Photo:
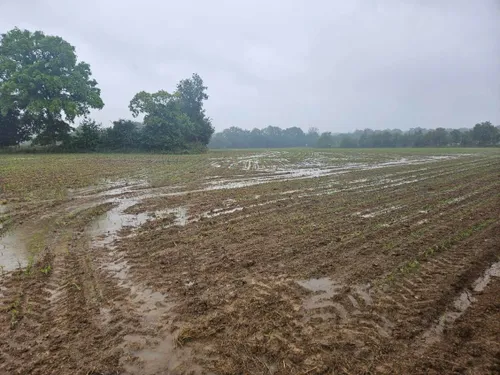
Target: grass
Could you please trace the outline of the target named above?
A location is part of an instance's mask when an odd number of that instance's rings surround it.
[[[44,267],[42,267],[40,271],[46,276],[49,275],[52,269],[50,264]]]
[[[8,310],[10,315],[10,323],[12,330],[16,326],[19,321],[21,312],[20,310],[21,300],[19,296],[14,302],[10,305]]]

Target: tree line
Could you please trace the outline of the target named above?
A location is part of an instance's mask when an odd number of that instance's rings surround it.
[[[133,117],[144,116],[143,123],[122,119],[113,122],[113,127],[105,128],[88,118],[91,109],[102,109],[104,105],[96,80],[92,78],[90,65],[84,62],[78,62],[74,47],[60,37],[46,35],[40,31],[33,32],[16,28],[0,36],[0,147],[16,146],[29,140],[34,145],[49,146],[55,149],[66,151],[132,150],[170,152],[175,151],[204,150],[214,131],[210,118],[206,114],[202,104],[208,97],[203,81],[197,73],[190,78],[181,80],[172,94],[162,89],[156,93],[138,92],[130,102],[129,107]],[[85,118],[77,128],[73,126],[77,118]]]
[[[15,28],[0,36],[0,148],[16,146],[26,142],[43,147],[47,150],[84,152],[93,151],[119,151],[196,152],[205,150],[207,145],[212,148],[269,148],[292,147],[390,147],[493,146],[499,144],[499,128],[488,122],[477,123],[472,129],[449,129],[439,128],[431,130],[417,128],[407,131],[397,130],[357,130],[351,133],[336,134],[329,132],[319,133],[318,129],[312,127],[306,133],[299,127],[282,128],[271,126],[262,129],[244,130],[237,127],[232,127],[214,135],[214,128],[204,109],[204,103],[208,98],[207,89],[198,73],[180,81],[172,93],[163,90],[153,93],[142,91],[136,94],[128,105],[133,117],[143,116],[143,121],[139,122],[129,119],[119,119],[113,122],[111,127],[104,127],[89,118],[91,109],[102,109],[104,105],[97,82],[92,76],[90,65],[77,59],[75,47],[60,37],[47,35],[40,31],[33,32]],[[75,121],[82,118],[80,125],[75,128]]]
[[[292,147],[307,147],[330,148],[334,147],[347,148],[408,147],[443,147],[448,146],[463,147],[473,147],[496,146],[500,145],[500,126],[495,126],[488,122],[480,122],[470,129],[449,129],[441,128],[433,129],[413,128],[407,131],[397,129],[389,130],[375,130],[367,129],[346,133],[338,133],[324,132],[320,134],[316,128],[312,128],[306,133],[297,127],[282,129],[278,127],[269,126],[263,129],[245,130],[235,126],[214,134],[209,144],[210,148],[218,149],[231,148],[269,148]]]

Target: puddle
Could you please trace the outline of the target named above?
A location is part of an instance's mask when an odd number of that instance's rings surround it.
[[[95,196],[107,197],[105,196],[121,195],[127,193],[132,192],[139,189],[150,187],[146,180],[139,180],[137,181],[119,181],[114,183],[110,185],[111,188],[101,192]]]
[[[175,304],[167,301],[168,295],[153,290],[132,280],[129,273],[130,267],[125,260],[119,260],[115,262],[106,264],[103,268],[119,280],[119,285],[130,290],[129,299],[134,306],[141,321],[141,327],[147,331],[153,330],[159,334],[155,338],[145,334],[126,335],[122,345],[126,353],[123,358],[127,359],[123,366],[130,373],[137,373],[149,375],[182,370],[188,370],[195,374],[201,373],[201,369],[191,363],[192,354],[190,349],[185,347],[177,348],[175,344],[175,338],[168,322],[171,321],[172,310]],[[101,308],[100,313],[103,323],[109,322],[111,317],[109,308]],[[133,361],[127,361],[132,357]]]
[[[118,200],[119,204],[115,207],[111,209],[97,219],[91,226],[90,232],[92,236],[96,238],[96,243],[102,245],[110,244],[114,240],[117,238],[117,232],[126,227],[136,227],[146,222],[150,217],[147,213],[131,214],[127,214],[123,211],[139,203],[140,201],[136,199],[124,199],[122,200]]]
[[[203,213],[201,216],[205,218],[212,218],[217,217],[223,215],[229,214],[241,211],[245,208],[239,206],[231,209],[216,209],[211,212]]]
[[[487,269],[482,277],[478,279],[474,282],[472,287],[474,292],[482,292],[486,286],[487,286],[491,279],[491,277],[500,277],[500,262],[495,262],[491,267]]]
[[[374,303],[370,294],[371,286],[370,284],[366,284],[364,285],[357,285],[353,287],[353,288],[359,297],[364,301],[365,305],[370,306]]]
[[[25,239],[20,231],[9,231],[0,237],[0,268],[4,271],[11,271],[20,268],[24,268],[28,264],[28,260],[30,255],[27,248]]]
[[[231,205],[237,202],[237,200],[235,199],[229,198],[227,199],[222,202],[225,207],[226,205],[226,207]]]
[[[466,311],[476,300],[473,293],[481,293],[490,281],[492,277],[500,277],[500,262],[496,262],[486,270],[482,276],[475,280],[472,286],[472,290],[465,289],[453,302],[453,308],[450,310],[445,312],[439,319],[438,323],[425,332],[422,337],[426,345],[430,345],[440,340],[445,330],[451,326],[455,321],[463,315]]]
[[[159,324],[162,317],[170,312],[174,305],[172,302],[165,302],[168,296],[160,292],[156,292],[151,289],[131,280],[129,270],[130,272],[130,267],[126,261],[122,259],[117,261],[105,264],[102,268],[106,270],[114,277],[118,280],[118,285],[130,290],[130,298],[131,303],[137,306],[137,310],[140,314],[144,324],[155,326]]]
[[[146,180],[119,180],[114,182],[106,181],[98,185],[95,185],[77,189],[69,189],[70,196],[73,198],[104,197],[124,194],[139,189],[148,187],[149,185]]]
[[[327,165],[324,160],[311,159],[297,164],[283,164],[282,162],[287,159],[276,158],[277,154],[264,153],[237,158],[237,160],[229,165],[228,169],[238,165],[244,170],[257,170],[262,173],[254,177],[250,177],[235,179],[218,179],[214,178],[204,184],[206,185],[199,191],[230,189],[242,188],[272,182],[300,179],[316,178],[347,173],[351,171],[369,170],[393,166],[422,164],[461,157],[463,155],[449,155],[407,158],[403,158],[382,162],[369,163],[363,162],[351,162],[332,165]],[[383,185],[381,188],[395,187],[422,181],[414,175],[403,178],[375,182],[372,186]],[[263,167],[254,159],[267,158],[266,161],[279,162],[279,165],[274,165]],[[351,183],[365,183],[368,179],[358,179]],[[352,189],[357,190],[364,186],[357,186]],[[327,158],[326,161],[332,161]],[[421,168],[422,171],[427,168]]]
[[[446,203],[450,205],[452,204],[461,202],[469,198],[475,194],[468,194],[466,195],[452,199],[448,200]]]
[[[90,233],[94,239],[94,243],[100,245],[109,245],[118,237],[118,233],[123,229],[129,227],[136,228],[144,224],[149,220],[163,218],[172,213],[176,213],[177,221],[184,226],[187,220],[186,216],[186,212],[181,209],[163,210],[151,212],[143,212],[131,214],[124,212],[129,208],[139,204],[145,197],[139,198],[118,198],[107,201],[108,202],[118,203],[118,205],[109,210],[92,223]]]
[[[175,216],[174,225],[184,226],[188,224],[189,217],[188,215],[188,211],[186,207],[178,207],[176,208],[167,210],[166,213],[169,214],[174,214]]]
[[[0,230],[2,230],[4,226],[5,225],[1,222],[3,221],[7,219],[8,219],[8,213],[9,209],[7,205],[5,204],[1,204],[0,202]]]
[[[314,278],[306,280],[296,281],[299,285],[307,289],[315,294],[311,296],[304,301],[304,308],[308,310],[320,308],[328,306],[333,306],[334,302],[329,300],[336,295],[341,288],[341,286],[333,281],[329,278],[325,277],[326,278]]]
[[[383,209],[380,210],[363,213],[362,211],[354,213],[354,216],[359,216],[363,218],[371,218],[398,210],[404,207],[406,207],[402,205],[398,205],[400,206],[393,206]]]
[[[187,347],[180,348],[176,347],[175,342],[174,334],[165,334],[162,338],[158,339],[147,338],[140,335],[125,335],[125,346],[129,349],[131,356],[138,358],[131,364],[125,364],[124,367],[130,373],[138,373],[146,375],[165,373],[177,373],[202,374],[202,368],[194,364],[190,360],[192,357],[192,351]]]

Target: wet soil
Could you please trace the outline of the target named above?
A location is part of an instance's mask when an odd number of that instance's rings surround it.
[[[370,155],[332,155],[317,153],[299,159],[290,152],[274,152],[206,160],[207,175],[151,186],[144,180],[121,181],[72,190],[66,199],[10,203],[0,215],[9,214],[8,227],[2,232],[0,262],[4,265],[0,279],[0,374],[309,374],[494,373],[499,371],[500,333],[498,310],[500,239],[499,154],[394,156],[370,162]]]

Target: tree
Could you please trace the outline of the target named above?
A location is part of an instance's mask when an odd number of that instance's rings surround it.
[[[81,124],[76,130],[73,135],[70,142],[68,147],[75,150],[82,151],[96,151],[100,143],[102,134],[101,125],[97,123],[93,120],[85,119]]]
[[[306,135],[306,145],[310,146],[314,146],[318,142],[319,136],[319,129],[315,127],[310,127]]]
[[[425,147],[430,146],[443,147],[451,145],[457,146],[492,145],[500,142],[500,126],[495,127],[488,122],[475,125],[474,130],[466,129],[454,130],[442,128],[433,129],[413,128],[407,131],[397,129],[375,130],[369,129],[359,130],[349,133],[332,134],[331,132],[325,132],[318,136],[317,129],[311,128],[306,135],[298,126],[285,129],[269,126],[261,130],[256,128],[251,131],[241,129],[237,127],[232,127],[214,135],[210,144],[211,148],[254,148],[277,147],[301,147],[305,145],[322,148],[331,148],[344,147],[348,148],[365,147]],[[313,143],[309,143],[311,139],[315,139]],[[476,140],[473,139],[473,133]]]
[[[207,99],[206,88],[198,74],[193,74],[192,78],[181,80],[177,86],[177,90],[172,94],[164,90],[155,93],[139,92],[131,101],[129,107],[134,117],[144,113],[143,146],[147,149],[163,151],[172,151],[206,147],[214,131],[210,120],[205,114],[203,107],[203,101]]]
[[[292,127],[284,130],[282,134],[283,138],[283,147],[292,147],[305,146],[306,144],[305,134],[301,128],[297,127]]]
[[[162,151],[172,151],[185,149],[189,148],[189,142],[193,140],[195,131],[195,125],[190,119],[188,115],[181,110],[181,105],[178,94],[171,94],[166,91],[162,90],[152,94],[143,91],[135,95],[131,101],[129,107],[134,117],[144,112],[143,146],[147,149]]]
[[[30,133],[31,123],[25,124],[20,119],[19,111],[15,110],[8,110],[3,116],[0,111],[0,147],[12,146],[17,145],[29,139]]]
[[[475,125],[472,131],[472,135],[475,142],[480,146],[494,145],[496,142],[498,130],[497,128],[491,124],[492,123],[488,121],[486,122],[479,123]]]
[[[209,97],[206,93],[207,88],[204,84],[202,79],[198,74],[194,73],[191,79],[185,79],[180,81],[177,86],[177,90],[175,94],[179,101],[181,111],[188,116],[189,120],[194,124],[194,130],[191,141],[200,143],[204,145],[208,144],[212,135],[214,132],[210,118],[207,117],[203,108],[203,102]]]
[[[456,129],[455,129],[450,132],[450,138],[453,145],[460,145],[462,142],[462,133],[460,130]]]
[[[36,141],[41,144],[53,144],[58,141],[67,139],[71,126],[77,116],[86,116],[92,108],[101,109],[104,105],[100,97],[100,91],[97,87],[97,82],[91,78],[90,66],[84,62],[78,62],[74,47],[60,37],[46,35],[41,31],[32,32],[16,28],[1,36],[0,43],[0,111],[4,116],[9,112],[19,114],[19,120],[23,128],[29,128],[31,134],[37,134]]]
[[[331,132],[325,132],[321,134],[321,135],[318,139],[317,143],[317,147],[322,148],[328,148],[332,147],[333,143],[333,138]]]
[[[121,119],[113,122],[113,126],[103,131],[101,143],[103,148],[113,150],[137,150],[141,148],[141,135],[139,131],[139,123],[129,120]]]
[[[348,134],[346,134],[341,137],[341,138],[339,147],[344,148],[354,148],[358,146],[356,141],[354,137]]]

